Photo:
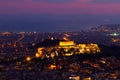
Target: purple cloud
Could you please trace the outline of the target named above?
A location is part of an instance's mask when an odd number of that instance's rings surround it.
[[[66,3],[75,1],[77,0],[31,0],[33,1],[37,1],[49,3]]]
[[[13,1],[25,1],[23,0],[0,0],[1,1],[10,1],[8,2]]]
[[[91,2],[98,3],[115,3],[120,2],[120,0],[91,0]]]

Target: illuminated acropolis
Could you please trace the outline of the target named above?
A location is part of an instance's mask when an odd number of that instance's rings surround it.
[[[60,41],[58,46],[48,47],[39,47],[36,54],[35,55],[38,59],[40,56],[40,58],[44,56],[45,57],[50,58],[54,58],[55,56],[59,56],[61,54],[63,56],[69,56],[81,54],[93,54],[100,53],[100,49],[97,44],[91,44],[93,43],[87,44],[75,44],[75,42],[73,41]]]
[[[59,46],[68,46],[75,45],[74,41],[60,41],[59,44]]]

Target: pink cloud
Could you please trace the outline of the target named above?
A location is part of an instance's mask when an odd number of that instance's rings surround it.
[[[97,14],[95,15],[100,14],[112,15],[115,14],[120,14],[120,8],[119,10],[120,4],[120,3],[110,3],[108,4],[102,3],[96,4],[98,3],[89,3],[90,0],[83,0],[81,1],[77,0],[76,2],[70,3],[59,3],[61,4],[51,3],[38,2],[34,2],[31,0],[32,1],[28,0],[24,0],[26,1],[16,2],[0,2],[0,13],[5,14],[45,14],[43,13],[48,14]]]

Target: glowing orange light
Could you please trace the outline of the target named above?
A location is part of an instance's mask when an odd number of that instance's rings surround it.
[[[26,60],[29,61],[32,59],[29,57],[27,57]]]
[[[58,44],[61,46],[66,46],[71,45],[75,45],[74,41],[62,41]]]
[[[36,58],[39,58],[41,56],[39,55],[41,54],[37,53],[35,54]]]

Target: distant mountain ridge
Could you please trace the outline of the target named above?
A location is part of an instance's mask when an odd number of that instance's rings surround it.
[[[91,28],[91,30],[98,31],[120,31],[120,24],[105,24],[101,25],[95,28]]]
[[[118,29],[119,28],[120,30],[120,24],[103,24],[105,25],[101,25],[97,28],[105,27],[113,29]]]

